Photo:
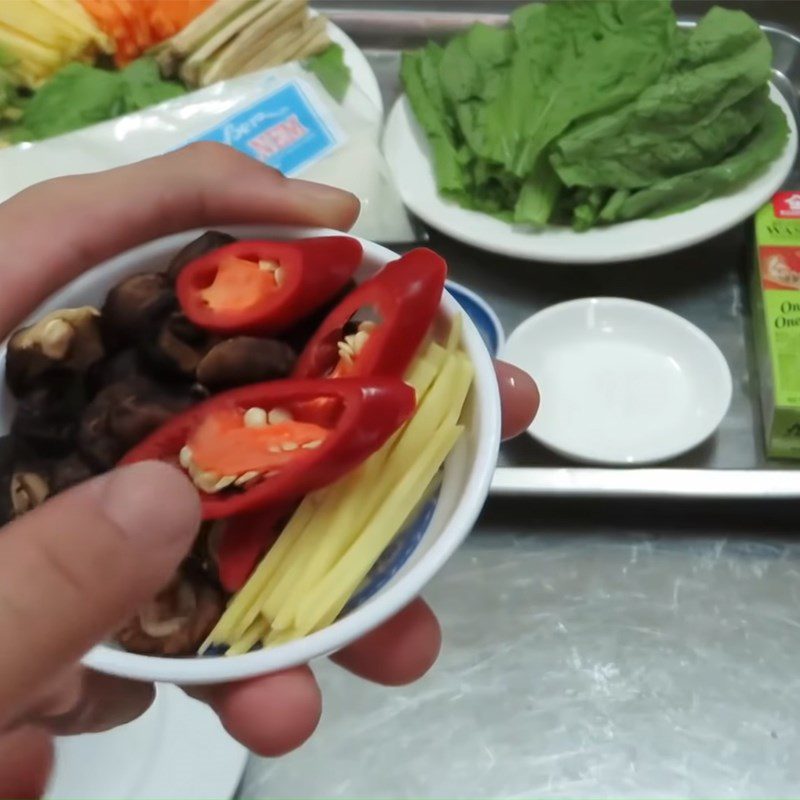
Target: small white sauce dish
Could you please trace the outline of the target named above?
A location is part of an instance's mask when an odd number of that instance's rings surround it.
[[[667,461],[700,445],[715,432],[727,412],[732,398],[732,381],[729,366],[716,344],[702,331],[678,315],[654,305],[622,298],[585,298],[552,306],[526,319],[509,337],[501,356],[535,376],[541,391],[541,408],[528,433],[545,446],[566,458],[585,463],[631,466]]]

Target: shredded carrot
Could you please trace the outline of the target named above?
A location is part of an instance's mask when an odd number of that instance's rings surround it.
[[[236,475],[251,471],[263,473],[280,467],[307,451],[299,449],[305,444],[323,442],[329,433],[328,429],[312,423],[296,421],[289,421],[258,428],[245,427],[243,411],[235,409],[221,409],[205,418],[192,435],[188,443],[194,461],[201,469],[214,472],[220,475]]]
[[[212,4],[215,0],[80,0],[81,4],[104,32],[113,39],[116,45],[115,60],[118,66],[123,66],[138,57],[147,50],[178,32]]]
[[[213,283],[200,293],[201,298],[213,309],[221,311],[239,311],[251,307],[277,288],[274,273],[262,269],[254,262],[230,256],[220,262]]]

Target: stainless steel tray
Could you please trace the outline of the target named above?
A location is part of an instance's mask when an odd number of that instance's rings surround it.
[[[426,232],[431,246],[447,258],[453,278],[479,292],[495,309],[508,333],[537,309],[574,297],[596,295],[631,297],[665,306],[696,324],[718,344],[728,361],[735,379],[732,406],[716,436],[699,448],[659,469],[616,470],[575,467],[524,437],[504,446],[491,492],[510,495],[720,498],[783,498],[800,496],[800,472],[788,465],[764,460],[757,382],[752,372],[746,282],[750,222],[696,247],[662,257],[617,265],[569,266],[515,260],[483,252],[457,242],[431,229]],[[402,90],[399,83],[400,50],[419,46],[430,38],[445,39],[476,21],[502,25],[504,15],[456,11],[377,11],[323,7],[326,13],[364,49],[379,79],[387,111]],[[761,24],[772,42],[774,77],[800,124],[800,37],[783,27]],[[797,164],[788,182],[800,187],[800,170]]]

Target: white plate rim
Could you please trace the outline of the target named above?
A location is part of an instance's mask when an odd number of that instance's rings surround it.
[[[782,154],[766,171],[736,192],[710,200],[693,209],[653,220],[641,219],[577,233],[566,227],[546,229],[542,232],[521,233],[508,223],[481,212],[465,209],[440,197],[436,189],[427,141],[413,114],[405,93],[397,99],[388,116],[383,135],[383,154],[402,199],[407,208],[426,223],[455,239],[483,250],[521,259],[572,264],[605,264],[657,256],[692,246],[726,231],[755,213],[783,184],[794,165],[798,143],[797,122],[785,98],[775,84],[770,84],[770,98],[778,104],[786,117],[791,134]],[[700,230],[687,234],[684,229],[691,224],[702,226]],[[408,168],[416,162],[417,169]]]
[[[637,467],[669,461],[694,449],[714,435],[728,412],[733,396],[733,380],[729,364],[719,347],[707,333],[690,321],[670,310],[654,304],[630,298],[611,296],[594,296],[569,300],[549,306],[530,316],[522,322],[511,332],[499,357],[514,359],[507,351],[513,348],[518,340],[526,341],[530,335],[530,331],[546,320],[570,311],[600,304],[618,308],[636,308],[684,330],[692,335],[717,364],[722,382],[719,404],[715,415],[707,427],[706,433],[689,438],[646,456],[623,460],[611,458],[600,458],[595,454],[589,454],[564,445],[551,435],[543,434],[535,429],[535,420],[527,432],[532,438],[556,454],[583,464],[625,467]],[[541,391],[546,392],[546,386]]]
[[[182,690],[169,684],[158,685],[156,699],[145,715],[155,717],[157,756],[146,764],[137,776],[136,785],[118,800],[177,800],[190,797],[196,800],[216,800],[233,797],[242,779],[250,752],[229,735],[210,708],[186,696]],[[59,762],[64,760],[63,745],[69,746],[69,758],[76,758],[75,752],[85,754],[87,783],[91,783],[92,775],[105,766],[92,757],[97,738],[114,736],[120,747],[126,747],[126,729],[144,721],[136,721],[105,733],[85,735],[56,741],[56,767],[44,796],[46,800],[62,800],[73,797],[59,781]],[[191,763],[191,769],[181,769],[179,779],[175,774],[175,765]],[[206,748],[214,753],[214,758],[204,757],[203,753]],[[131,744],[140,737],[127,736]],[[85,790],[79,796],[84,798],[87,794]]]

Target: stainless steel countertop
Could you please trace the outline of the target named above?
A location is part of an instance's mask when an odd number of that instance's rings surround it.
[[[800,794],[800,544],[795,538],[798,503],[647,502],[494,498],[490,501],[473,535],[428,588],[426,597],[439,613],[444,631],[444,652],[431,674],[414,686],[391,690],[365,684],[326,662],[314,665],[324,692],[325,714],[316,736],[298,752],[277,760],[251,760],[242,788],[243,797],[657,797],[788,797]],[[330,2],[327,6],[503,10],[507,2]],[[800,2],[745,2],[730,3],[764,18],[800,26]],[[703,13],[706,3],[677,2],[681,13]],[[463,265],[460,278],[481,278]]]
[[[796,758],[800,723],[800,544],[764,541],[758,532],[735,538],[686,534],[679,525],[655,535],[643,531],[530,533],[521,518],[518,536],[485,522],[430,586],[427,597],[440,613],[446,636],[442,658],[431,674],[415,686],[395,690],[366,685],[326,663],[317,670],[325,697],[325,714],[316,737],[300,751],[276,761],[253,760],[242,788],[245,797],[692,797],[796,797],[800,783],[800,759]],[[523,512],[535,520],[537,508],[528,505]],[[592,528],[587,506],[583,526]]]

